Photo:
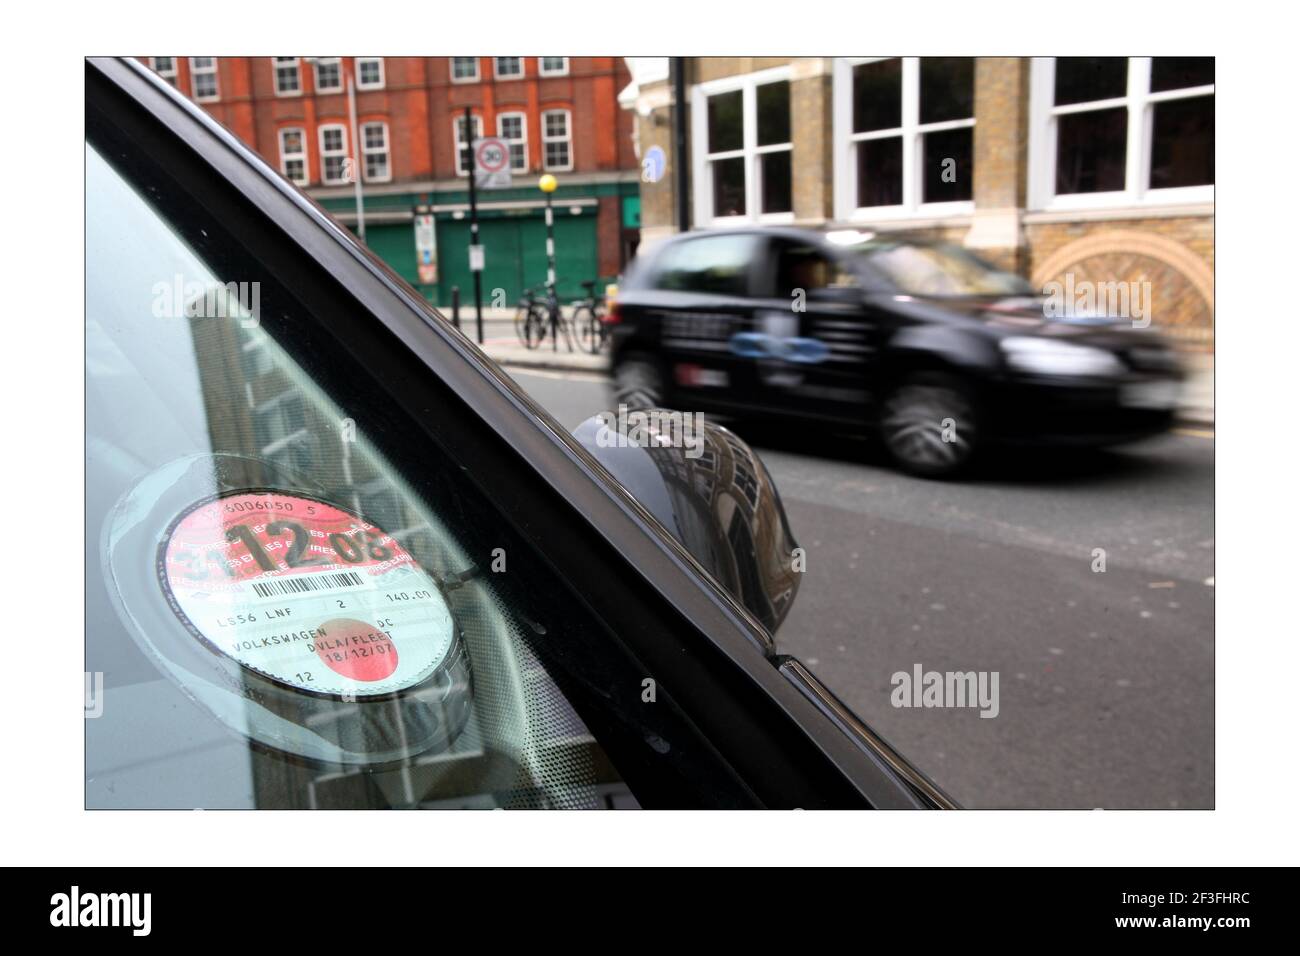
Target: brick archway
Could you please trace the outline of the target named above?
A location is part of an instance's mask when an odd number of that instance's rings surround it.
[[[1034,268],[1032,280],[1038,288],[1069,273],[1078,281],[1147,281],[1151,283],[1154,323],[1170,334],[1190,344],[1211,345],[1213,341],[1213,273],[1207,263],[1181,243],[1155,234],[1125,230],[1106,230],[1080,238],[1055,251]]]

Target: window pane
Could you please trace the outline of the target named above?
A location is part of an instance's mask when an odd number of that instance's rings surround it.
[[[714,216],[742,216],[746,214],[745,188],[745,162],[741,156],[728,159],[712,161]]]
[[[764,154],[760,156],[761,171],[762,213],[792,212],[791,163],[792,151],[786,151]]]
[[[546,165],[551,168],[567,167],[570,163],[568,143],[563,141],[545,143],[546,155]]]
[[[545,115],[545,134],[549,137],[567,137],[568,133],[568,116],[567,112],[550,112]]]
[[[788,81],[759,85],[756,90],[757,102],[757,141],[759,146],[787,143],[791,141],[790,130],[790,85]]]
[[[922,159],[923,165],[922,202],[940,202],[967,201],[972,198],[972,165],[973,129],[969,127],[958,129],[927,133],[922,138]]]
[[[1158,103],[1154,105],[1150,183],[1152,189],[1214,184],[1214,96],[1203,96]]]
[[[902,170],[902,137],[891,137],[883,139],[863,141],[857,145],[857,202],[859,207],[888,206],[903,204]]]
[[[1060,57],[1055,60],[1055,105],[1062,105],[1107,99],[1126,95],[1128,62],[1125,57],[1092,58]]]
[[[1204,85],[1214,84],[1214,57],[1188,57],[1184,58],[1154,57],[1152,63],[1150,88],[1152,92],[1158,92]]]
[[[286,153],[298,153],[302,151],[302,132],[298,130],[286,131],[282,134],[283,149]]]
[[[1055,193],[1062,194],[1119,191],[1125,189],[1125,169],[1127,138],[1127,109],[1123,107],[1058,116],[1057,159]]]
[[[682,242],[669,248],[664,254],[657,283],[658,288],[728,295],[744,295],[748,293],[748,275],[753,258],[756,240],[753,236],[737,235],[721,235]]]
[[[902,61],[896,58],[888,60],[858,65],[853,68],[853,132],[862,132],[901,127]]]
[[[377,59],[364,59],[360,61],[359,80],[360,84],[372,85],[380,82],[381,74],[380,61]]]
[[[381,178],[386,178],[388,175],[387,153],[372,153],[366,155],[365,159],[366,169],[366,177],[370,179]]]
[[[315,63],[317,85],[319,89],[330,89],[340,85],[341,80],[340,65],[337,60],[321,61]]]
[[[830,260],[817,248],[804,243],[780,239],[777,243],[777,263],[775,271],[775,294],[788,298],[795,289],[811,290],[837,286],[850,286],[856,284],[855,278],[837,263]]]
[[[708,151],[713,153],[741,149],[743,145],[743,95],[741,90],[708,97]]]
[[[615,636],[597,630],[563,582],[546,570],[445,447],[416,434],[411,410],[386,397],[380,373],[341,346],[319,318],[231,233],[201,218],[199,204],[165,186],[153,165],[131,184],[92,150],[87,153],[86,342],[88,525],[121,528],[116,503],[126,499],[144,506],[110,548],[87,552],[87,654],[114,701],[88,731],[87,805],[95,807],[592,807],[635,802],[561,687],[583,687],[567,662],[579,658],[599,666],[609,685],[636,686]],[[263,623],[252,585],[275,586],[277,579],[301,585],[278,590],[296,634]],[[678,735],[638,708],[602,712],[602,729],[628,719],[679,748]],[[500,544],[522,570],[491,576],[482,557]],[[205,308],[227,281],[244,287],[219,313]],[[313,539],[308,558],[297,564],[287,543],[302,533]],[[154,284],[174,275],[179,298],[160,303]],[[375,653],[331,654],[324,637]],[[273,503],[284,531],[256,516]],[[191,649],[216,663],[179,667]],[[340,574],[365,581],[330,593]],[[401,605],[383,594],[400,587]],[[357,426],[353,441],[339,423]]]
[[[974,114],[973,103],[973,82],[974,58],[965,57],[939,58],[926,57],[920,60],[920,121],[922,124],[972,118]]]

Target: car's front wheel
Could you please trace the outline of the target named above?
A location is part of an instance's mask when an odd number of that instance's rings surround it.
[[[617,403],[626,405],[629,409],[640,409],[660,407],[664,400],[663,379],[658,365],[646,358],[635,356],[620,361],[614,368],[614,390]]]
[[[959,382],[946,376],[929,375],[908,379],[887,395],[883,404],[880,423],[881,437],[891,456],[905,471],[925,477],[940,478],[955,475],[969,464],[978,446],[980,432],[974,403],[968,392]]]

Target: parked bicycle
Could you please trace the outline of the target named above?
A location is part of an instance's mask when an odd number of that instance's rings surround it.
[[[573,330],[569,319],[564,316],[554,286],[546,283],[542,296],[533,295],[530,300],[524,324],[524,344],[532,350],[541,346],[548,336],[553,336],[552,349],[558,349],[560,335],[563,334],[564,341],[569,351],[574,351],[574,341]]]
[[[559,302],[555,288],[544,283],[525,289],[520,298],[514,320],[516,333],[522,344],[531,349],[539,348],[554,331],[555,337],[551,347],[558,348],[560,336],[570,352],[575,350],[574,341],[581,350],[597,355],[605,345],[610,334],[603,320],[605,311],[604,298],[596,293],[597,279],[580,283],[587,294],[575,303],[571,314],[567,316]]]
[[[543,283],[525,289],[520,297],[514,319],[514,327],[518,338],[521,344],[530,347],[528,339],[528,320],[534,304],[538,297],[539,293],[544,287]]]
[[[588,295],[577,303],[571,320],[580,346],[583,350],[597,355],[605,345],[609,334],[608,327],[603,323],[604,311],[604,297],[597,295],[595,291],[596,281],[583,281],[582,285]]]

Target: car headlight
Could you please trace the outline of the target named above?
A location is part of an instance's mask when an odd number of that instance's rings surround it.
[[[1115,355],[1105,350],[1046,338],[1015,336],[1000,341],[1009,366],[1019,371],[1044,375],[1083,376],[1112,376],[1122,373],[1123,365]]]

